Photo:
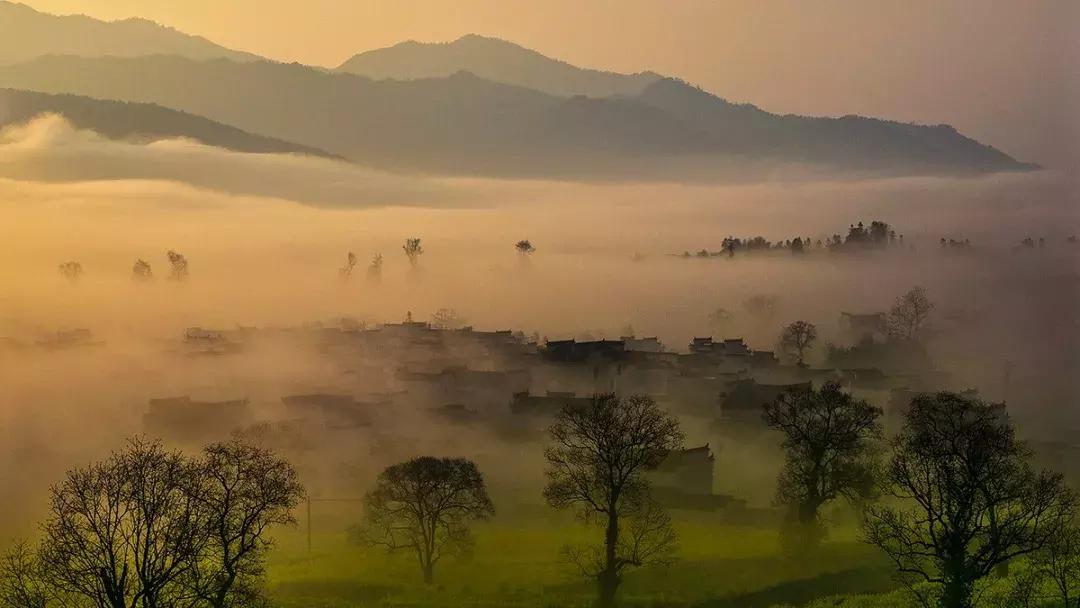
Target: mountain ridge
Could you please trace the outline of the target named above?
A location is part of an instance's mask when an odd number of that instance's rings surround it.
[[[105,21],[84,15],[57,15],[41,12],[25,4],[0,0],[0,64],[12,64],[24,62],[45,55],[63,54],[92,57],[109,56],[137,56],[151,54],[171,54],[196,59],[222,57],[238,61],[252,61],[262,59],[255,54],[229,49],[200,36],[188,34],[171,27],[138,17],[112,21]]]
[[[490,176],[661,179],[717,175],[739,163],[801,163],[837,170],[898,174],[971,173],[1031,168],[998,151],[948,129],[853,117],[824,119],[773,115],[748,105],[733,104],[674,80],[656,81],[637,97],[562,97],[519,86],[491,81],[461,70],[444,79],[384,80],[265,61],[239,63],[224,59],[196,60],[159,55],[135,58],[48,56],[20,65],[0,67],[0,86],[157,104],[195,114],[248,131],[327,151],[354,161],[395,170]]]
[[[584,95],[594,97],[605,97],[617,95],[637,95],[645,86],[663,77],[651,71],[628,74],[578,67],[567,62],[549,57],[539,52],[500,38],[470,34],[448,42],[419,42],[411,39],[388,47],[357,53],[337,67],[334,71],[350,73],[375,79],[392,79],[403,80],[444,77],[459,71],[468,71],[482,78],[533,89],[561,96]]]
[[[147,141],[178,138],[191,139],[205,145],[246,153],[300,154],[328,158],[337,157],[321,150],[255,134],[199,116],[153,104],[97,99],[89,97],[66,94],[53,95],[23,90],[0,88],[0,128],[24,123],[46,114],[58,114],[79,130],[89,130],[109,139]]]

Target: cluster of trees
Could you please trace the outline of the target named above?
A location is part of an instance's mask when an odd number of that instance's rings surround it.
[[[801,237],[779,241],[774,243],[761,236],[742,238],[730,236],[723,239],[720,251],[710,251],[705,248],[692,255],[701,258],[718,257],[722,256],[733,257],[738,253],[751,253],[775,251],[789,251],[796,254],[804,253],[810,250],[812,246],[809,237],[805,239]],[[687,258],[692,257],[689,251],[685,251],[681,256]]]
[[[547,503],[557,510],[574,510],[582,520],[598,529],[596,543],[564,548],[564,558],[597,584],[599,606],[613,607],[625,570],[671,559],[676,539],[669,515],[652,497],[646,473],[660,464],[670,451],[681,448],[683,437],[675,418],[662,411],[652,399],[642,396],[621,398],[613,394],[598,395],[585,407],[565,407],[550,430],[550,443],[545,451],[547,483],[542,493]],[[423,457],[389,467],[380,474],[373,489],[365,497],[365,521],[351,530],[352,537],[363,545],[413,553],[426,583],[433,583],[436,565],[445,557],[467,553],[474,545],[469,523],[491,519],[495,512],[482,475],[471,460]]]
[[[840,368],[873,366],[885,369],[920,369],[929,366],[929,357],[924,343],[931,330],[931,314],[935,305],[929,298],[924,287],[916,286],[898,297],[883,318],[882,324],[878,331],[884,336],[884,341],[877,341],[872,333],[864,334],[858,343],[847,347],[829,344],[827,350],[827,360],[830,365]]]
[[[172,280],[182,281],[187,279],[189,272],[187,259],[184,255],[174,250],[169,250],[166,254],[170,269],[169,276]],[[84,275],[84,268],[80,262],[72,260],[59,265],[58,270],[61,276],[74,283]],[[140,257],[134,263],[132,269],[132,279],[138,282],[144,282],[152,280],[154,276],[151,264]]]
[[[795,254],[801,254],[816,250],[827,250],[833,252],[856,252],[874,249],[882,249],[897,243],[903,244],[903,235],[898,235],[889,224],[881,221],[872,221],[868,227],[861,222],[850,225],[846,235],[835,234],[824,242],[820,239],[813,240],[809,237],[798,237],[772,242],[761,236],[742,238],[731,236],[724,238],[719,251],[711,251],[703,249],[692,255],[688,250],[680,256],[686,258],[695,257],[704,258],[725,256],[731,258],[738,254],[777,251],[785,251]]]
[[[829,250],[852,250],[881,249],[898,242],[903,243],[903,236],[896,233],[887,223],[874,220],[868,228],[862,221],[849,226],[847,235],[841,239],[840,234],[834,234],[828,245]]]
[[[49,515],[42,525],[39,545],[19,544],[0,559],[0,605],[12,608],[46,608],[50,606],[93,606],[101,608],[160,608],[178,606],[205,606],[216,608],[257,605],[261,594],[265,556],[272,543],[267,531],[274,526],[293,523],[292,511],[305,495],[294,468],[271,452],[239,440],[208,445],[197,458],[166,449],[159,443],[135,438],[127,447],[92,465],[70,471],[51,491]]]
[[[412,269],[418,269],[421,258],[425,252],[420,238],[410,237],[405,240],[402,249]],[[381,253],[375,253],[367,269],[367,275],[370,280],[377,281],[382,278],[383,262],[383,257]],[[358,261],[356,254],[350,251],[346,256],[346,264],[339,269],[339,276],[346,281],[351,278]],[[530,240],[521,240],[514,244],[515,251],[524,258],[531,256],[536,250]]]
[[[1021,249],[1033,249],[1037,246],[1041,249],[1046,247],[1046,237],[1040,237],[1036,240],[1031,237],[1025,237],[1017,247],[1014,247],[1014,250]],[[1075,245],[1080,241],[1076,235],[1071,235],[1065,238],[1066,245]]]
[[[956,239],[950,238],[946,239],[944,237],[940,239],[940,246],[943,250],[966,251],[973,249],[973,246],[970,239]]]
[[[923,287],[917,286],[898,297],[886,315],[883,329],[891,344],[879,345],[865,342],[850,348],[845,348],[829,345],[829,360],[834,363],[842,363],[851,358],[865,362],[879,359],[865,355],[875,351],[882,351],[886,355],[911,352],[922,352],[921,343],[929,328],[929,319],[934,306]],[[800,320],[787,325],[782,331],[779,342],[780,350],[794,360],[797,366],[805,366],[806,355],[818,338],[817,328],[814,324]]]
[[[880,548],[926,605],[935,604],[944,608],[971,608],[977,583],[1010,561],[1027,555],[1039,575],[1053,583],[1067,606],[1074,605],[1080,574],[1080,546],[1076,534],[1077,500],[1060,475],[1031,468],[1029,450],[1017,437],[1003,406],[948,392],[918,396],[910,404],[902,431],[889,441],[883,463],[878,460],[881,444],[880,410],[841,391],[839,385],[827,384],[820,388],[790,391],[765,408],[764,422],[782,433],[785,463],[777,483],[777,502],[790,508],[794,542],[804,550],[821,539],[823,528],[819,513],[823,505],[839,498],[849,498],[863,513],[865,541]]]
[[[881,410],[841,390],[837,383],[788,391],[763,409],[763,422],[780,433],[785,460],[777,482],[776,501],[789,510],[783,537],[791,551],[808,551],[824,538],[823,509],[834,501],[848,499],[863,513],[864,539],[881,549],[924,602],[946,608],[971,608],[979,582],[1010,561],[1027,557],[1033,576],[1024,579],[1056,589],[1066,606],[1075,605],[1080,579],[1080,530],[1077,526],[1077,499],[1058,474],[1033,469],[1028,448],[1018,438],[1003,405],[947,392],[919,396],[910,403],[902,430],[887,443],[882,439]],[[157,443],[137,439],[102,462],[69,472],[53,491],[39,546],[19,544],[0,559],[0,605],[15,608],[86,605],[111,608],[191,606],[233,607],[258,605],[270,527],[294,522],[292,512],[305,495],[292,467],[269,451],[238,439],[207,446],[198,458],[167,450]],[[646,396],[596,395],[589,404],[565,407],[549,431],[544,499],[554,509],[572,511],[597,531],[594,542],[564,548],[564,558],[597,585],[598,606],[613,607],[627,569],[671,561],[678,541],[669,514],[652,496],[648,474],[684,442],[677,420]],[[468,552],[475,546],[470,525],[491,519],[496,511],[479,468],[466,459],[421,457],[385,468],[364,500],[364,520],[350,531],[357,543],[414,554],[424,581],[431,584],[441,560]]]
[[[347,281],[351,278],[358,263],[358,258],[355,253],[349,251],[346,256],[346,262],[338,271],[339,275],[342,279]],[[373,257],[367,269],[367,275],[369,280],[376,281],[380,280],[382,274],[383,256],[377,252]]]
[[[58,271],[61,276],[69,281],[74,282],[81,278],[84,272],[82,264],[77,261],[67,261],[58,265]]]

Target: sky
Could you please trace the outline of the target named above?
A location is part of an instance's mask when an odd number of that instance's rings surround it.
[[[1080,166],[1080,3],[1073,0],[879,0],[545,0],[202,0],[24,0],[38,10],[62,14],[81,13],[108,20],[141,16],[225,45],[280,60],[335,67],[355,53],[407,40],[448,41],[470,32],[503,38],[577,65],[623,72],[650,70],[682,78],[730,100],[753,103],[769,111],[819,115],[862,114],[931,124],[948,123],[1019,158],[1063,170]]]

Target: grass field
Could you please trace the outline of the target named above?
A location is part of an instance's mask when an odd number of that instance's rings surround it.
[[[305,522],[281,535],[269,569],[271,596],[276,605],[292,608],[375,606],[488,606],[529,607],[590,606],[594,588],[559,558],[564,544],[596,540],[595,530],[585,528],[569,517],[538,511],[518,512],[475,527],[476,547],[471,557],[440,562],[433,587],[423,585],[413,556],[351,546],[345,533],[350,517],[348,508],[317,516],[309,555]],[[822,597],[844,594],[877,594],[895,589],[889,564],[873,549],[858,542],[852,529],[834,530],[829,541],[812,559],[794,560],[781,555],[778,531],[770,526],[730,525],[711,515],[677,513],[680,550],[674,564],[642,568],[628,574],[620,594],[624,606],[693,606],[723,608],[765,608],[779,604],[803,605]]]

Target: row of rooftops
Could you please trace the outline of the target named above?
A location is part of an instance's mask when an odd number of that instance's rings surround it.
[[[389,323],[370,328],[354,328],[313,326],[306,328],[319,330],[325,337],[335,335],[361,337],[373,337],[405,334],[414,338],[431,337],[460,337],[488,343],[517,344],[529,344],[522,335],[511,330],[479,331],[470,326],[457,329],[439,329],[426,322],[407,321],[400,323]],[[636,352],[641,353],[671,353],[658,337],[623,336],[616,340],[548,340],[542,346],[543,350],[552,355],[574,358],[583,354]],[[717,340],[712,337],[694,337],[688,348],[689,354],[706,354],[749,357],[754,352],[741,337]],[[236,340],[258,331],[250,328],[240,328],[236,330],[214,330],[197,327],[185,329],[184,338],[185,342],[214,344]]]

